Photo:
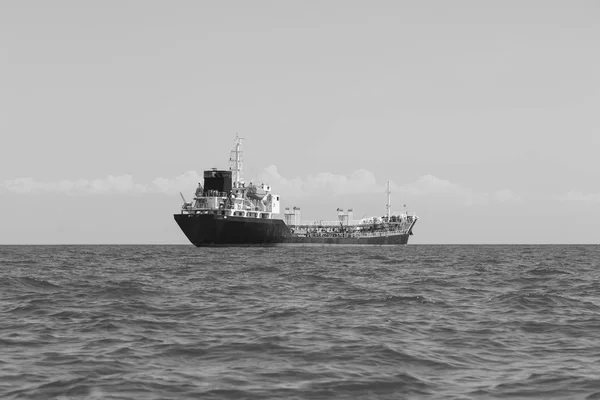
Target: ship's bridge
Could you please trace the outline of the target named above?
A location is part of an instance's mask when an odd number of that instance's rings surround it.
[[[272,219],[272,214],[279,214],[280,195],[272,194],[270,186],[265,184],[258,186],[251,184],[247,185],[243,182],[232,182],[232,171],[212,169],[204,172],[204,187],[200,183],[195,193],[194,202],[183,204],[182,213],[193,214],[213,214],[223,216],[250,218]]]

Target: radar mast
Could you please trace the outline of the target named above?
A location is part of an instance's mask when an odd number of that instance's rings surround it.
[[[236,132],[235,146],[233,150],[231,150],[229,162],[230,164],[230,169],[233,175],[233,181],[237,186],[242,180],[243,157],[242,142],[245,138],[240,138]]]
[[[387,202],[386,206],[387,210],[387,220],[390,221],[391,207],[391,193],[390,182],[388,179],[387,190]]]

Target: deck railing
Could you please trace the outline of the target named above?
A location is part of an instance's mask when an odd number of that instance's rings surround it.
[[[299,236],[310,237],[333,238],[348,237],[352,238],[375,237],[387,236],[407,233],[407,229],[395,229],[397,230],[392,230],[369,232],[313,232],[309,231],[305,232],[296,232],[295,234]]]
[[[229,197],[229,194],[225,192],[211,191],[207,190],[201,196],[197,196],[193,197],[197,200],[197,199],[215,197]]]
[[[288,224],[291,226],[314,227],[324,227],[357,226],[372,225],[374,222],[371,220],[366,219],[364,220],[351,220],[348,222],[335,221],[315,220],[303,220],[296,224]],[[385,224],[392,224],[397,225],[405,223],[410,224],[411,221],[407,221],[406,218],[400,221],[388,222],[385,219],[381,220],[377,220],[376,223]],[[295,220],[292,216],[291,221]]]

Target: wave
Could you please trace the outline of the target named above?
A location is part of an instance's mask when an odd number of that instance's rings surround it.
[[[527,271],[527,273],[534,275],[544,275],[571,274],[570,272],[563,270],[562,270],[555,268],[543,266],[544,267],[538,267]]]
[[[599,389],[598,380],[556,371],[550,371],[543,373],[531,373],[527,377],[504,383],[497,384],[488,394],[515,397],[529,397],[533,395],[540,397],[561,397],[559,398],[571,397],[574,388],[578,388],[582,395],[590,389]],[[581,390],[587,387],[588,390]]]
[[[3,259],[2,262],[5,266],[13,266],[17,267],[28,266],[33,266],[37,264],[39,260],[31,259]]]
[[[551,308],[563,308],[568,309],[571,313],[577,310],[596,311],[600,311],[600,307],[592,302],[586,301],[551,293],[512,291],[514,292],[505,293],[489,299],[488,301],[494,305],[503,306],[506,310],[515,309],[530,309],[537,310]]]
[[[307,273],[296,275],[301,280],[306,280],[310,282],[322,282],[338,284],[343,285],[348,285],[349,283],[343,278],[335,276],[317,274]]]
[[[257,266],[253,266],[245,268],[240,271],[240,273],[280,273],[281,269],[275,266],[261,265]]]
[[[430,395],[434,394],[435,386],[426,380],[418,377],[414,374],[406,372],[402,372],[394,374],[390,374],[386,377],[373,376],[372,378],[359,377],[348,378],[314,383],[310,385],[310,391],[315,391],[324,396],[333,398],[342,395],[363,396],[394,394],[403,396]]]
[[[61,289],[61,286],[57,285],[45,280],[24,276],[26,277],[16,277],[0,278],[0,287],[10,289],[19,289],[20,291],[31,292],[29,291],[38,292],[46,292],[53,291]]]
[[[84,384],[88,379],[84,377],[70,377],[66,378],[62,378],[39,384],[23,389],[12,390],[6,393],[7,398],[16,396],[30,398],[53,398],[67,394],[70,396],[79,396],[89,394],[89,386]]]
[[[407,284],[410,286],[422,286],[425,290],[425,288],[436,287],[442,287],[446,288],[449,286],[454,286],[457,284],[451,280],[447,279],[436,278],[430,277],[424,277],[412,281]]]
[[[301,316],[306,314],[304,309],[295,307],[290,308],[286,308],[281,310],[276,310],[265,313],[261,318],[276,319],[280,319]]]
[[[392,307],[396,307],[400,305],[433,305],[437,307],[443,307],[448,305],[444,301],[431,299],[422,295],[384,295],[386,296],[366,297],[344,297],[340,296],[336,297],[332,300],[336,305],[346,308],[348,307],[363,306],[374,306],[378,305]]]
[[[116,296],[117,298],[128,297],[156,295],[160,293],[159,289],[153,286],[135,281],[130,280],[116,281],[110,281],[106,282],[101,286],[97,288],[96,295],[107,297],[112,297]],[[91,285],[89,286],[93,287],[95,286]]]

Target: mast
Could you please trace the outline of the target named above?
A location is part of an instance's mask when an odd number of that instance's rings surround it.
[[[235,147],[230,154],[230,169],[233,175],[233,183],[240,183],[242,180],[243,153],[242,146],[242,140],[245,138],[240,138],[236,132]]]
[[[388,179],[387,196],[387,203],[386,207],[387,209],[387,213],[388,223],[390,219],[391,207],[391,193],[390,182]]]

